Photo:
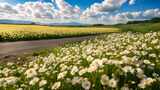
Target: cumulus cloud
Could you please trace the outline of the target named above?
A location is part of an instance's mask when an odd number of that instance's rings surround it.
[[[53,19],[54,17],[53,16],[55,12],[54,7],[51,3],[47,3],[35,2],[27,2],[23,4],[20,4],[16,5],[16,8],[19,13],[20,16],[23,17],[36,18],[40,18]]]
[[[23,4],[18,4],[14,6],[9,4],[4,3],[0,4],[0,14],[1,14],[0,18],[19,18],[17,19],[24,18],[31,18],[29,19],[37,18],[41,18],[52,19],[55,11],[54,10],[54,6],[50,3],[33,2],[32,2],[27,2]],[[3,13],[6,16],[2,16]]]
[[[58,10],[56,13],[56,16],[60,17],[59,16],[62,18],[74,18],[79,17],[79,16],[81,12],[79,7],[77,6],[73,6],[63,0],[53,0],[51,1],[55,2],[56,6],[57,4]]]
[[[0,5],[0,13],[5,13],[16,14],[17,12],[16,8],[15,10],[14,7],[12,5],[5,3],[4,3]]]
[[[79,18],[79,16],[81,12],[79,7],[77,6],[73,6],[63,0],[55,0],[54,3],[38,2],[39,1],[35,2],[27,2],[22,4],[18,4],[14,6],[13,6],[9,4],[4,3],[0,4],[0,18],[14,18],[12,17],[17,18],[29,18],[33,19],[37,18],[42,19],[58,19],[56,18],[60,19],[63,18],[61,19],[74,18]],[[59,8],[54,8],[57,6]],[[5,16],[1,15],[4,14],[5,14]]]
[[[136,0],[129,0],[129,4],[131,5],[135,4]]]
[[[135,3],[135,0],[105,0],[100,3],[95,3],[93,4],[85,10],[83,11],[76,5],[74,6],[70,4],[64,0],[52,0],[52,3],[42,2],[37,2],[39,1],[33,2],[26,2],[22,4],[12,5],[5,3],[1,3],[0,6],[0,18],[3,19],[5,18],[10,19],[10,18],[17,19],[28,19],[30,20],[35,19],[39,19],[43,20],[45,19],[61,21],[63,22],[69,20],[73,20],[84,23],[97,24],[95,23],[107,24],[124,23],[128,21],[132,20],[149,19],[155,17],[160,17],[160,9],[151,9],[143,11],[129,12],[123,12],[119,13],[119,10],[124,3],[127,3],[131,5]]]
[[[147,18],[160,17],[160,9],[156,8],[158,9],[152,9],[146,10],[143,14],[144,17]]]
[[[105,0],[101,3],[95,3],[88,8],[84,11],[81,17],[84,18],[92,17],[93,16],[98,13],[108,12],[112,12],[120,8],[127,0]]]
[[[112,13],[104,13],[96,15],[93,17],[88,18],[84,20],[84,22],[92,24],[98,24],[96,23],[103,24],[112,24],[123,23],[127,23],[128,21],[139,20],[143,20],[150,19],[156,17],[160,17],[160,9],[156,8],[157,9],[150,9],[142,11],[128,12],[123,12],[114,14]]]
[[[150,9],[143,11],[129,12],[127,12],[119,13],[113,16],[114,20],[118,22],[116,23],[125,23],[129,21],[138,20],[143,20],[150,19],[156,17],[160,17],[160,9],[156,8],[157,9]]]

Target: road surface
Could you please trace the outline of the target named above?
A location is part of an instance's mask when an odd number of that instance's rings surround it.
[[[74,42],[81,41],[89,39],[92,39],[96,37],[97,36],[85,36],[81,37],[77,37],[69,38],[56,39],[50,40],[46,40],[30,41],[26,41],[10,42],[1,42],[0,45],[0,57],[3,57],[17,55],[24,54],[34,52],[34,51],[43,49],[48,48],[56,47],[64,44],[70,42]]]

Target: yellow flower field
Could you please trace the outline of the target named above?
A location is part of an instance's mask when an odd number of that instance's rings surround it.
[[[0,41],[14,41],[31,40],[48,39],[62,38],[64,37],[79,36],[90,35],[102,33],[113,32],[119,32],[120,30],[116,28],[104,28],[100,27],[102,28],[94,27],[58,27],[46,26],[30,25],[6,25],[0,24]]]

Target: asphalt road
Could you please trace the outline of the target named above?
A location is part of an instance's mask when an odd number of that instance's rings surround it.
[[[74,42],[81,41],[89,39],[92,39],[96,37],[97,36],[82,36],[84,37],[80,37],[66,38],[58,39],[46,40],[30,41],[26,41],[10,42],[1,42],[0,45],[0,57],[10,56],[12,55],[16,55],[30,53],[34,51],[43,49],[48,48],[56,47],[64,44],[70,42]]]

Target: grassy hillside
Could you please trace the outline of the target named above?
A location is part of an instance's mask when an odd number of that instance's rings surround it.
[[[139,21],[130,21],[126,24],[121,24],[113,26],[113,27],[117,27],[121,29],[122,31],[126,31],[139,32],[147,32],[156,31],[160,31],[160,18],[156,17],[158,18],[153,18],[149,20]]]
[[[160,23],[140,23],[136,24],[130,24],[118,25],[114,26],[120,28],[121,30],[127,32],[125,31],[139,32],[145,32],[156,31],[160,31]]]
[[[132,24],[145,23],[159,23],[160,22],[160,18],[156,17],[158,18],[153,18],[149,20],[137,21],[128,21],[127,25],[128,24]]]
[[[160,18],[153,18],[153,19],[141,21],[130,21],[126,24],[121,24],[111,25],[97,24],[92,25],[92,27],[101,27],[114,28],[118,28],[122,30],[120,31],[129,32],[127,31],[136,32],[147,32],[156,31],[160,31]]]

